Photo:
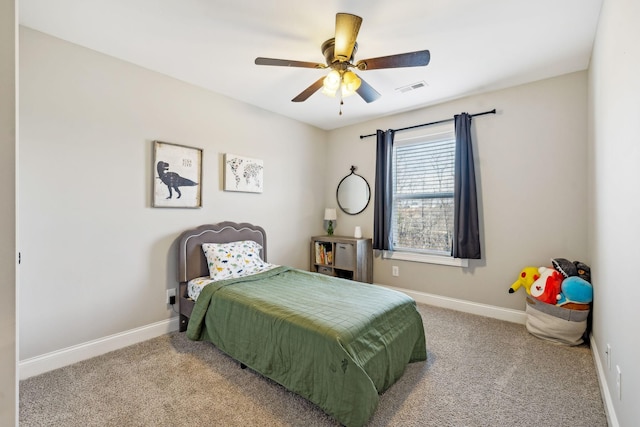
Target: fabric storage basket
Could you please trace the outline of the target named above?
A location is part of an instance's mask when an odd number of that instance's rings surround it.
[[[530,297],[526,297],[526,312],[527,316],[526,327],[531,334],[542,339],[548,340],[567,345],[578,345],[583,343],[583,336],[586,330],[587,324],[587,320],[590,310],[573,310],[542,302]]]

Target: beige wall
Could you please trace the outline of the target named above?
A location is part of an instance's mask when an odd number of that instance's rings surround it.
[[[637,23],[640,12],[640,2],[633,0],[605,0],[601,14],[589,76],[589,161],[590,191],[589,210],[591,214],[588,227],[590,255],[592,260],[594,291],[594,335],[597,352],[604,370],[606,385],[619,425],[624,426],[637,425],[640,418],[640,408],[637,403],[640,395],[640,341],[638,337],[640,289],[634,280],[640,255],[640,199],[637,194],[640,181],[640,50],[640,28]],[[620,367],[622,375],[620,399],[617,392],[616,366]],[[607,344],[611,345],[611,368],[607,367],[605,353]]]
[[[633,0],[605,0],[589,74],[582,72],[450,102],[325,133],[321,131],[27,29],[21,30],[20,189],[21,281],[21,360],[172,317],[164,302],[165,289],[175,285],[174,238],[183,228],[227,219],[260,223],[270,232],[270,261],[306,268],[308,236],[319,233],[323,207],[335,206],[335,187],[353,163],[373,187],[375,143],[372,138],[361,140],[358,135],[436,120],[464,111],[473,113],[497,108],[499,114],[474,119],[484,256],[467,269],[376,259],[374,277],[377,282],[407,289],[521,310],[525,293],[509,295],[506,290],[523,265],[545,265],[552,256],[584,260],[592,265],[594,288],[594,349],[605,372],[605,392],[616,425],[632,425],[640,416],[635,400],[640,394],[640,372],[636,360],[640,350],[637,338],[639,288],[630,282],[638,256],[640,203],[633,190],[639,179],[640,89],[640,29],[633,19],[640,15],[640,4]],[[15,233],[15,197],[15,113],[14,108],[15,1],[0,1],[0,81],[1,179],[4,185],[0,254],[3,276],[0,389],[0,425],[15,423]],[[205,148],[204,208],[197,210],[166,210],[149,208],[152,138]],[[221,192],[221,154],[227,152],[265,159],[265,191],[261,196]],[[372,205],[360,216],[339,215],[337,233],[349,235],[357,224],[371,237]],[[616,393],[615,365],[623,371],[621,400]],[[603,349],[612,345],[612,368],[606,368]],[[391,264],[400,266],[400,278],[391,277]],[[145,310],[138,309],[145,297]]]
[[[450,102],[341,129],[327,133],[27,29],[21,31],[20,185],[21,247],[25,261],[21,269],[21,360],[172,317],[164,303],[165,289],[175,286],[174,239],[181,230],[197,224],[229,219],[262,223],[270,234],[270,261],[306,268],[308,236],[319,233],[323,208],[335,205],[335,187],[353,163],[373,187],[375,147],[373,138],[361,140],[359,135],[441,119],[465,110],[471,113],[497,108],[498,114],[474,119],[484,257],[466,269],[375,259],[375,281],[397,287],[519,310],[523,308],[524,291],[510,296],[506,291],[524,265],[545,265],[552,256],[583,260],[592,265],[596,300],[594,306],[594,343],[602,364],[606,345],[612,344],[612,369],[605,369],[606,392],[620,425],[632,425],[640,416],[634,398],[640,394],[640,372],[635,360],[640,351],[634,330],[640,321],[635,302],[640,300],[638,288],[630,283],[639,254],[637,248],[639,205],[633,186],[640,180],[639,121],[640,30],[632,19],[640,14],[640,4],[631,0],[605,0],[589,73],[582,72]],[[204,208],[199,210],[166,210],[149,208],[152,138],[205,148]],[[0,424],[13,424],[15,399],[10,390],[14,382],[15,320],[14,294],[15,204],[4,204],[1,240],[5,299],[3,308]],[[1,1],[0,86],[0,119],[2,135],[3,182],[15,182],[13,111],[14,2]],[[265,159],[265,191],[261,196],[221,192],[221,154],[227,152]],[[357,224],[371,237],[372,205],[360,216],[339,215],[337,233],[350,235]],[[615,365],[623,371],[622,400],[617,399]],[[391,277],[391,264],[400,266],[400,278]],[[145,297],[145,310],[138,309]]]
[[[0,270],[2,278],[0,289],[2,296],[0,300],[0,425],[7,426],[16,424],[16,409],[17,405],[16,386],[16,256],[16,135],[16,82],[15,67],[16,45],[15,2],[11,0],[1,0],[0,5],[0,163],[0,182],[2,182],[2,202],[0,206]]]
[[[308,238],[321,231],[324,187],[325,132],[320,130],[63,41],[26,28],[20,28],[20,224],[22,257],[20,316],[20,360],[25,359],[161,321],[176,315],[165,303],[166,289],[176,286],[175,238],[183,229],[224,220],[245,221],[263,225],[269,236],[269,262],[308,268]],[[204,148],[203,209],[151,209],[152,143],[154,139]],[[264,192],[260,194],[222,192],[222,153],[231,153],[264,160]]]
[[[464,111],[474,113],[497,109],[497,114],[478,117],[472,120],[478,185],[483,257],[481,261],[471,261],[468,268],[376,259],[374,263],[374,281],[386,285],[484,304],[520,310],[524,309],[524,290],[509,295],[508,290],[523,267],[549,265],[552,256],[587,261],[586,234],[587,215],[586,122],[587,72],[578,72],[551,79],[462,99],[333,131],[329,135],[327,192],[324,199],[327,206],[336,206],[335,189],[341,178],[349,173],[349,166],[354,163],[373,188],[375,172],[375,137],[360,140],[359,135],[375,133],[376,129],[399,128],[443,119]],[[372,236],[373,208],[372,202],[362,215],[350,216],[339,212],[337,233],[351,235],[355,225],[360,225],[365,236]],[[399,265],[400,277],[391,277],[391,265]],[[407,131],[396,134],[398,138],[408,137]],[[412,133],[429,131],[428,127]]]

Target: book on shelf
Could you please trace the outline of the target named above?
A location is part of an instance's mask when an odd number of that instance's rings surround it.
[[[331,246],[330,242],[329,244],[320,242],[315,242],[315,259],[317,264],[329,265],[333,265],[333,255]]]

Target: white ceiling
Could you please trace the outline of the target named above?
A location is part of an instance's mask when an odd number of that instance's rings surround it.
[[[589,62],[602,0],[327,0],[323,1],[283,0],[19,0],[19,21],[23,25],[262,108],[328,130],[383,116],[439,103],[443,101],[586,69]],[[358,37],[356,60],[426,49],[431,51],[431,63],[425,67],[362,71],[357,73],[383,96],[369,105],[357,95],[344,99],[343,115],[339,115],[339,100],[316,93],[303,103],[294,103],[290,100],[328,71],[324,70],[254,65],[257,56],[324,63],[320,44],[334,36],[336,12],[348,12],[364,18]],[[421,81],[427,84],[423,88],[402,93],[395,89]]]

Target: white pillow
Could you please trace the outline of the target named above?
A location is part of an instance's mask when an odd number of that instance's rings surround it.
[[[249,274],[253,274],[274,267],[263,261],[260,256],[261,245],[254,241],[247,240],[221,244],[211,243],[202,244],[203,251],[207,260],[210,276],[212,279],[219,280],[241,277]]]

